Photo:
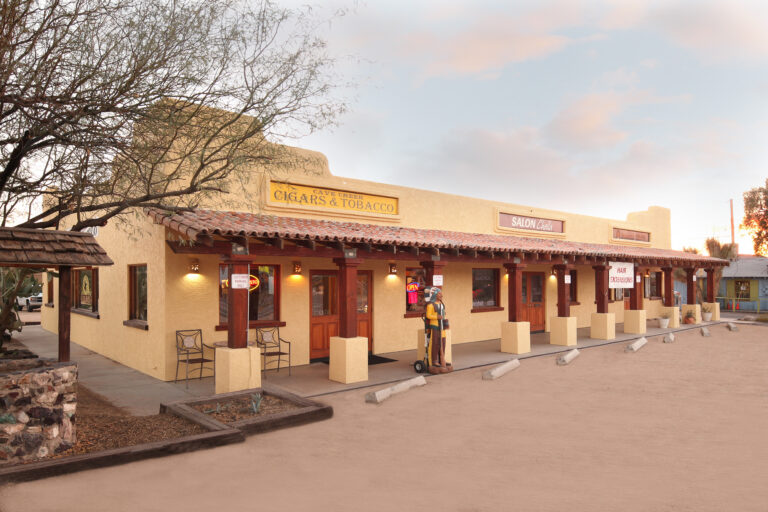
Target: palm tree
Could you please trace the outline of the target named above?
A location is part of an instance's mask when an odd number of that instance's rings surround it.
[[[706,247],[710,257],[713,257],[728,260],[735,260],[738,256],[738,245],[731,243],[721,244],[716,238],[708,238],[705,242]],[[721,269],[724,267],[716,267],[713,278],[714,282],[714,289],[716,294],[718,293],[723,270]],[[703,287],[702,283],[699,287]]]

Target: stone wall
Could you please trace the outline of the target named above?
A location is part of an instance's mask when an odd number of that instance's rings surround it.
[[[45,457],[65,450],[75,445],[75,415],[76,407],[77,365],[73,363],[30,362],[30,366],[39,365],[22,371],[0,373],[0,465]]]

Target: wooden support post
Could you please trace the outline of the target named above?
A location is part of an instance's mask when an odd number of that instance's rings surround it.
[[[71,267],[62,265],[59,269],[58,319],[58,362],[68,362],[70,358],[70,312],[72,305],[72,274]]]
[[[706,269],[707,279],[707,297],[706,301],[709,303],[714,303],[716,295],[715,284],[715,279],[716,269],[712,268]]]
[[[339,324],[339,337],[344,338],[355,338],[358,336],[357,329],[357,269],[363,260],[356,258],[336,258],[333,260],[339,268],[339,301],[340,305]]]
[[[565,276],[569,276],[570,269],[573,268],[569,265],[562,264],[558,265],[554,265],[557,280],[558,314],[559,317],[570,317],[570,284],[566,282]]]
[[[527,266],[524,264],[509,263],[511,264],[503,264],[508,273],[508,314],[509,322],[518,322],[522,321],[522,272]]]
[[[642,272],[636,264],[634,268],[633,286],[630,298],[630,310],[639,310],[643,309],[643,294],[644,290],[643,285],[643,279]]]
[[[667,307],[674,307],[673,269],[672,267],[663,267],[662,269],[664,277],[663,279],[664,283],[664,305]]]
[[[696,304],[696,291],[695,287],[696,285],[695,276],[697,268],[686,268],[687,297],[687,304],[692,305]]]
[[[425,270],[426,286],[433,286],[433,279],[434,275],[443,275],[443,270],[447,262],[441,261],[426,260],[419,263]]]
[[[608,313],[609,295],[609,271],[611,267],[608,265],[597,265],[593,267],[595,274],[595,293],[597,308],[597,313]]]
[[[230,348],[247,348],[247,337],[249,325],[248,297],[249,293],[249,287],[236,289],[232,285],[234,274],[244,274],[249,276],[248,280],[250,281],[250,266],[247,262],[239,261],[228,261],[229,276],[228,297],[228,327],[227,346]]]

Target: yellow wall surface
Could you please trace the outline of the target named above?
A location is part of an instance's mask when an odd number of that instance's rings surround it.
[[[158,378],[166,378],[167,351],[162,342],[166,319],[164,309],[166,285],[164,264],[165,250],[165,228],[154,224],[145,216],[133,217],[132,229],[126,230],[114,222],[100,228],[96,239],[114,262],[113,266],[99,267],[99,318],[92,318],[72,312],[70,340],[116,361]],[[128,264],[146,264],[148,279],[148,317],[149,331],[123,325],[129,314]],[[58,332],[57,316],[59,304],[56,300],[53,308],[43,307],[41,322],[43,328],[54,333]],[[54,295],[58,297],[58,278],[54,282]]]
[[[287,154],[295,154],[295,159],[284,158],[285,163],[273,163],[267,170],[257,167],[243,176],[233,177],[224,187],[232,193],[226,196],[211,195],[200,204],[202,208],[225,210],[250,211],[287,216],[398,225],[414,228],[441,229],[464,232],[554,238],[576,241],[669,249],[671,245],[670,212],[667,208],[653,206],[646,211],[630,213],[625,220],[600,218],[509,203],[500,202],[335,176],[329,171],[327,159],[320,153],[294,148],[285,148]],[[357,211],[335,209],[314,205],[287,205],[270,197],[270,181],[285,182],[305,186],[375,195],[398,200],[399,210],[397,215],[369,214]],[[497,221],[500,212],[565,221],[565,233],[561,235],[537,231],[500,228]],[[650,243],[613,239],[613,227],[652,233]],[[458,211],[472,214],[457,215]]]

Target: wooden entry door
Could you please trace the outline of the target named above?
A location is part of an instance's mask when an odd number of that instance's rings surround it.
[[[522,277],[522,320],[530,322],[530,328],[532,332],[541,331],[545,329],[546,314],[545,299],[545,274],[542,272],[523,272]]]
[[[329,344],[330,338],[339,334],[339,309],[340,305],[338,272],[334,270],[319,270],[310,272],[310,359],[329,357]],[[369,341],[368,350],[372,351],[373,286],[372,271],[358,271],[357,278],[357,323],[358,335],[367,337]]]
[[[357,326],[358,336],[363,336],[368,338],[368,350],[372,353],[372,335],[373,331],[372,326],[373,304],[372,302],[373,296],[373,288],[372,271],[358,271],[357,276]]]
[[[310,274],[310,359],[329,357],[329,341],[331,337],[338,335],[339,327],[339,279],[338,272],[334,270],[312,270]]]

